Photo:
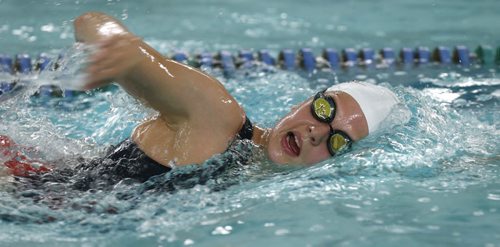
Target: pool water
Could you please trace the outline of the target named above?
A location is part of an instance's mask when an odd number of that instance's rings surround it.
[[[63,183],[50,183],[45,189],[18,190],[11,176],[0,176],[0,246],[402,246],[500,246],[500,150],[499,115],[500,79],[497,66],[491,62],[484,65],[461,66],[436,64],[382,69],[354,67],[346,70],[286,71],[258,64],[245,69],[239,69],[229,76],[218,68],[205,71],[219,78],[245,109],[252,120],[266,127],[271,126],[293,106],[332,83],[356,79],[384,85],[394,90],[402,102],[387,124],[387,128],[355,144],[351,152],[310,167],[278,166],[258,158],[248,166],[234,169],[202,185],[194,183],[171,192],[162,191],[161,186],[170,178],[160,177],[141,185],[126,180],[107,190],[81,191],[73,190]],[[43,51],[54,57],[69,50],[72,43],[71,19],[86,10],[102,10],[123,19],[130,29],[167,55],[179,50],[192,54],[208,51],[268,48],[275,53],[285,48],[311,47],[318,55],[322,48],[402,47],[467,45],[471,50],[478,45],[500,45],[495,25],[499,20],[496,11],[500,6],[495,0],[471,4],[467,0],[444,3],[433,1],[337,1],[280,2],[248,1],[151,1],[146,3],[130,1],[53,1],[49,2],[0,0],[0,53],[11,55],[25,52],[34,56]],[[102,156],[106,149],[129,136],[135,124],[154,113],[142,106],[117,87],[65,97],[33,96],[51,72],[18,75],[18,90],[0,96],[0,133],[12,137],[17,143],[37,149],[34,155],[62,166],[75,166],[73,159]],[[197,166],[178,169],[177,173],[188,173]],[[44,197],[42,201],[34,201],[35,195]],[[256,157],[264,155],[254,148]],[[0,77],[4,80],[10,76],[3,73]]]

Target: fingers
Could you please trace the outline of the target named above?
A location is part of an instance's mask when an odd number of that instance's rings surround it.
[[[102,51],[99,55],[92,59],[89,66],[88,65],[87,72],[91,75],[92,75],[99,72],[104,70],[108,70],[114,67],[119,62],[121,57],[120,54],[113,54],[113,56],[106,56],[111,52],[106,52]]]
[[[102,51],[99,55],[94,58],[95,60],[91,63],[87,69],[87,72],[89,76],[89,80],[95,81],[97,80],[114,79],[120,77],[124,73],[127,68],[126,59],[127,59],[126,55],[121,51]]]
[[[141,59],[142,54],[138,50],[138,46],[136,42],[138,38],[134,36],[117,35],[101,41],[96,44],[98,50],[94,52],[89,59],[89,64],[87,68],[88,79],[85,88],[94,88],[97,86],[101,86],[107,82],[121,77],[135,64]]]

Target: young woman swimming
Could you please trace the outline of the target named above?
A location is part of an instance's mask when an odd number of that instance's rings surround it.
[[[352,144],[378,129],[380,124],[389,114],[398,101],[395,95],[389,89],[371,84],[354,82],[335,85],[318,93],[309,99],[295,107],[272,128],[266,129],[252,124],[239,104],[216,79],[200,71],[183,64],[167,59],[125,28],[119,21],[105,14],[92,12],[84,14],[74,20],[76,41],[98,46],[97,51],[91,56],[87,70],[88,76],[83,88],[88,90],[100,87],[112,82],[116,82],[131,95],[158,112],[157,116],[138,125],[135,129],[130,139],[126,140],[99,162],[95,162],[92,166],[98,166],[103,163],[113,167],[118,166],[124,169],[115,169],[109,172],[122,172],[132,167],[131,171],[125,172],[123,177],[136,178],[143,182],[152,176],[168,172],[173,164],[177,166],[202,163],[214,155],[225,152],[235,139],[248,139],[263,150],[270,160],[278,164],[296,164],[307,165],[314,164],[346,151]]]

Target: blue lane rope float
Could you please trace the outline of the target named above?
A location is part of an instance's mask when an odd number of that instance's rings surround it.
[[[259,61],[260,61],[269,66],[275,66],[276,64],[276,63],[275,59],[271,56],[269,51],[264,49],[258,52],[258,57]]]
[[[406,48],[402,48],[400,52],[400,59],[403,65],[411,65],[414,63],[415,59],[414,60],[415,56],[413,50],[410,48],[404,47]]]
[[[362,62],[362,66],[363,65],[366,67],[372,67],[374,66],[375,58],[375,53],[373,49],[369,48],[364,48],[359,52],[359,56]]]
[[[228,51],[223,50],[218,53],[216,58],[220,61],[220,64],[225,74],[228,75],[233,74],[236,69],[236,65],[234,61],[235,61],[231,53]]]
[[[414,49],[406,47],[399,50],[399,57],[393,48],[385,47],[377,52],[369,47],[358,50],[351,48],[342,49],[340,53],[334,48],[325,48],[320,56],[316,57],[312,49],[304,47],[297,52],[291,49],[284,49],[280,51],[276,59],[269,50],[263,49],[256,52],[249,50],[239,50],[236,55],[224,50],[215,54],[206,52],[191,56],[183,52],[174,52],[170,58],[179,62],[189,64],[195,67],[218,68],[222,69],[225,75],[230,75],[238,69],[250,68],[255,63],[287,70],[304,70],[310,73],[316,70],[330,69],[341,72],[346,71],[355,66],[363,67],[367,69],[392,67],[397,65],[401,70],[428,64],[447,65],[455,64],[462,67],[468,67],[475,64],[493,66],[500,65],[500,46],[495,49],[490,46],[479,46],[472,53],[466,46],[458,45],[451,49],[444,46],[439,46],[432,50],[423,46]],[[57,63],[52,64],[48,55],[42,53],[34,60],[27,54],[18,54],[13,58],[4,54],[0,54],[0,95],[12,90],[16,79],[37,72],[57,68]],[[63,95],[69,97],[78,93],[70,90],[62,90],[53,85],[44,85],[39,88],[38,95],[43,96]]]
[[[381,63],[386,66],[391,67],[393,66],[396,61],[396,56],[394,50],[391,48],[385,47],[387,48],[383,48],[380,52],[381,56]]]
[[[340,68],[340,60],[338,52],[335,49],[331,48],[325,48],[323,52],[323,57],[328,63],[330,68],[334,70],[336,70]]]
[[[4,73],[5,74],[9,75],[13,73],[13,69],[12,71],[13,66],[12,62],[12,58],[3,54],[0,54],[0,74]],[[11,91],[13,87],[13,83],[7,80],[0,77],[0,94],[1,96],[4,92],[8,92]]]
[[[342,51],[342,59],[344,66],[348,67],[352,67],[357,64],[358,57],[357,54],[356,50],[352,48],[347,48],[343,50]]]
[[[213,66],[213,58],[211,53],[205,52],[204,53],[198,54],[195,58],[194,66],[196,67],[203,68],[205,67],[209,68]]]
[[[71,90],[66,90],[63,94],[61,89],[58,87],[54,85],[41,85],[35,94],[41,97],[50,97],[64,94],[64,97],[69,97],[73,95],[75,93]],[[49,66],[51,61],[48,55],[44,53],[42,53],[36,59],[33,67],[35,71],[41,72],[49,69],[48,65]]]
[[[426,47],[417,47],[416,50],[415,54],[417,62],[417,63],[421,65],[429,63],[431,61],[430,56],[430,52],[428,48]]]
[[[38,56],[37,61],[35,64],[35,69],[41,71],[45,70],[50,63],[50,59],[48,55],[44,53],[42,53]]]
[[[251,67],[254,60],[254,56],[252,51],[248,50],[239,50],[237,59],[236,64],[238,67],[239,68],[249,68]]]
[[[31,72],[32,68],[32,64],[31,57],[27,54],[19,54],[16,56],[15,63],[15,69],[19,72],[23,74],[27,74]]]
[[[0,55],[0,73],[5,73],[12,74],[13,72],[13,60],[11,57],[1,54]]]
[[[253,53],[251,51],[247,50],[240,50],[238,53],[238,57],[243,60],[246,61],[252,61],[254,60]]]
[[[456,46],[453,52],[453,62],[457,64],[459,64],[463,66],[469,66],[470,64],[470,57],[469,55],[470,53],[467,47],[463,46]]]
[[[295,67],[296,56],[294,51],[290,49],[284,49],[279,53],[278,60],[279,61],[278,63],[282,69],[287,70],[294,70],[296,66]]]
[[[448,47],[440,46],[436,48],[433,53],[434,60],[442,64],[450,64],[451,62],[451,53]]]
[[[300,62],[301,67],[305,69],[306,71],[311,72],[316,68],[316,59],[311,49],[309,48],[303,48],[299,50],[299,55],[298,59]]]
[[[184,63],[185,62],[188,60],[188,57],[186,53],[182,52],[176,52],[172,57],[172,59],[178,62]]]

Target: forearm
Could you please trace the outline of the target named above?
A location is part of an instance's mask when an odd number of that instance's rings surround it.
[[[85,88],[90,89],[101,86],[111,81],[116,81],[130,94],[157,110],[172,122],[180,122],[191,116],[209,115],[217,112],[242,111],[237,103],[217,80],[195,69],[165,58],[158,52],[128,31],[121,23],[115,19],[100,13],[87,13],[75,19],[75,36],[77,40],[88,43],[97,43],[99,50],[91,56],[90,64],[87,70],[89,78]]]
[[[90,64],[87,70],[89,76],[89,80],[85,86],[86,89],[92,89],[103,85],[112,81],[116,81],[130,94],[144,103],[158,110],[160,104],[155,103],[154,95],[163,90],[161,81],[165,75],[164,71],[159,70],[158,65],[163,59],[161,55],[138,38],[133,42],[135,43],[113,51],[100,46],[108,40],[112,39],[117,35],[122,35],[135,36],[127,30],[124,25],[114,18],[103,13],[95,12],[89,12],[78,17],[74,20],[75,34],[76,41],[95,45],[100,47],[99,51],[94,54],[90,57]],[[135,50],[135,53],[139,53],[137,60],[136,64],[119,74],[113,74],[113,78],[105,78],[101,76],[104,66],[99,64],[105,60],[123,53],[130,52],[120,60],[128,60],[127,57],[131,57],[131,50]],[[112,45],[116,42],[112,41]],[[119,38],[117,42],[120,42]]]

